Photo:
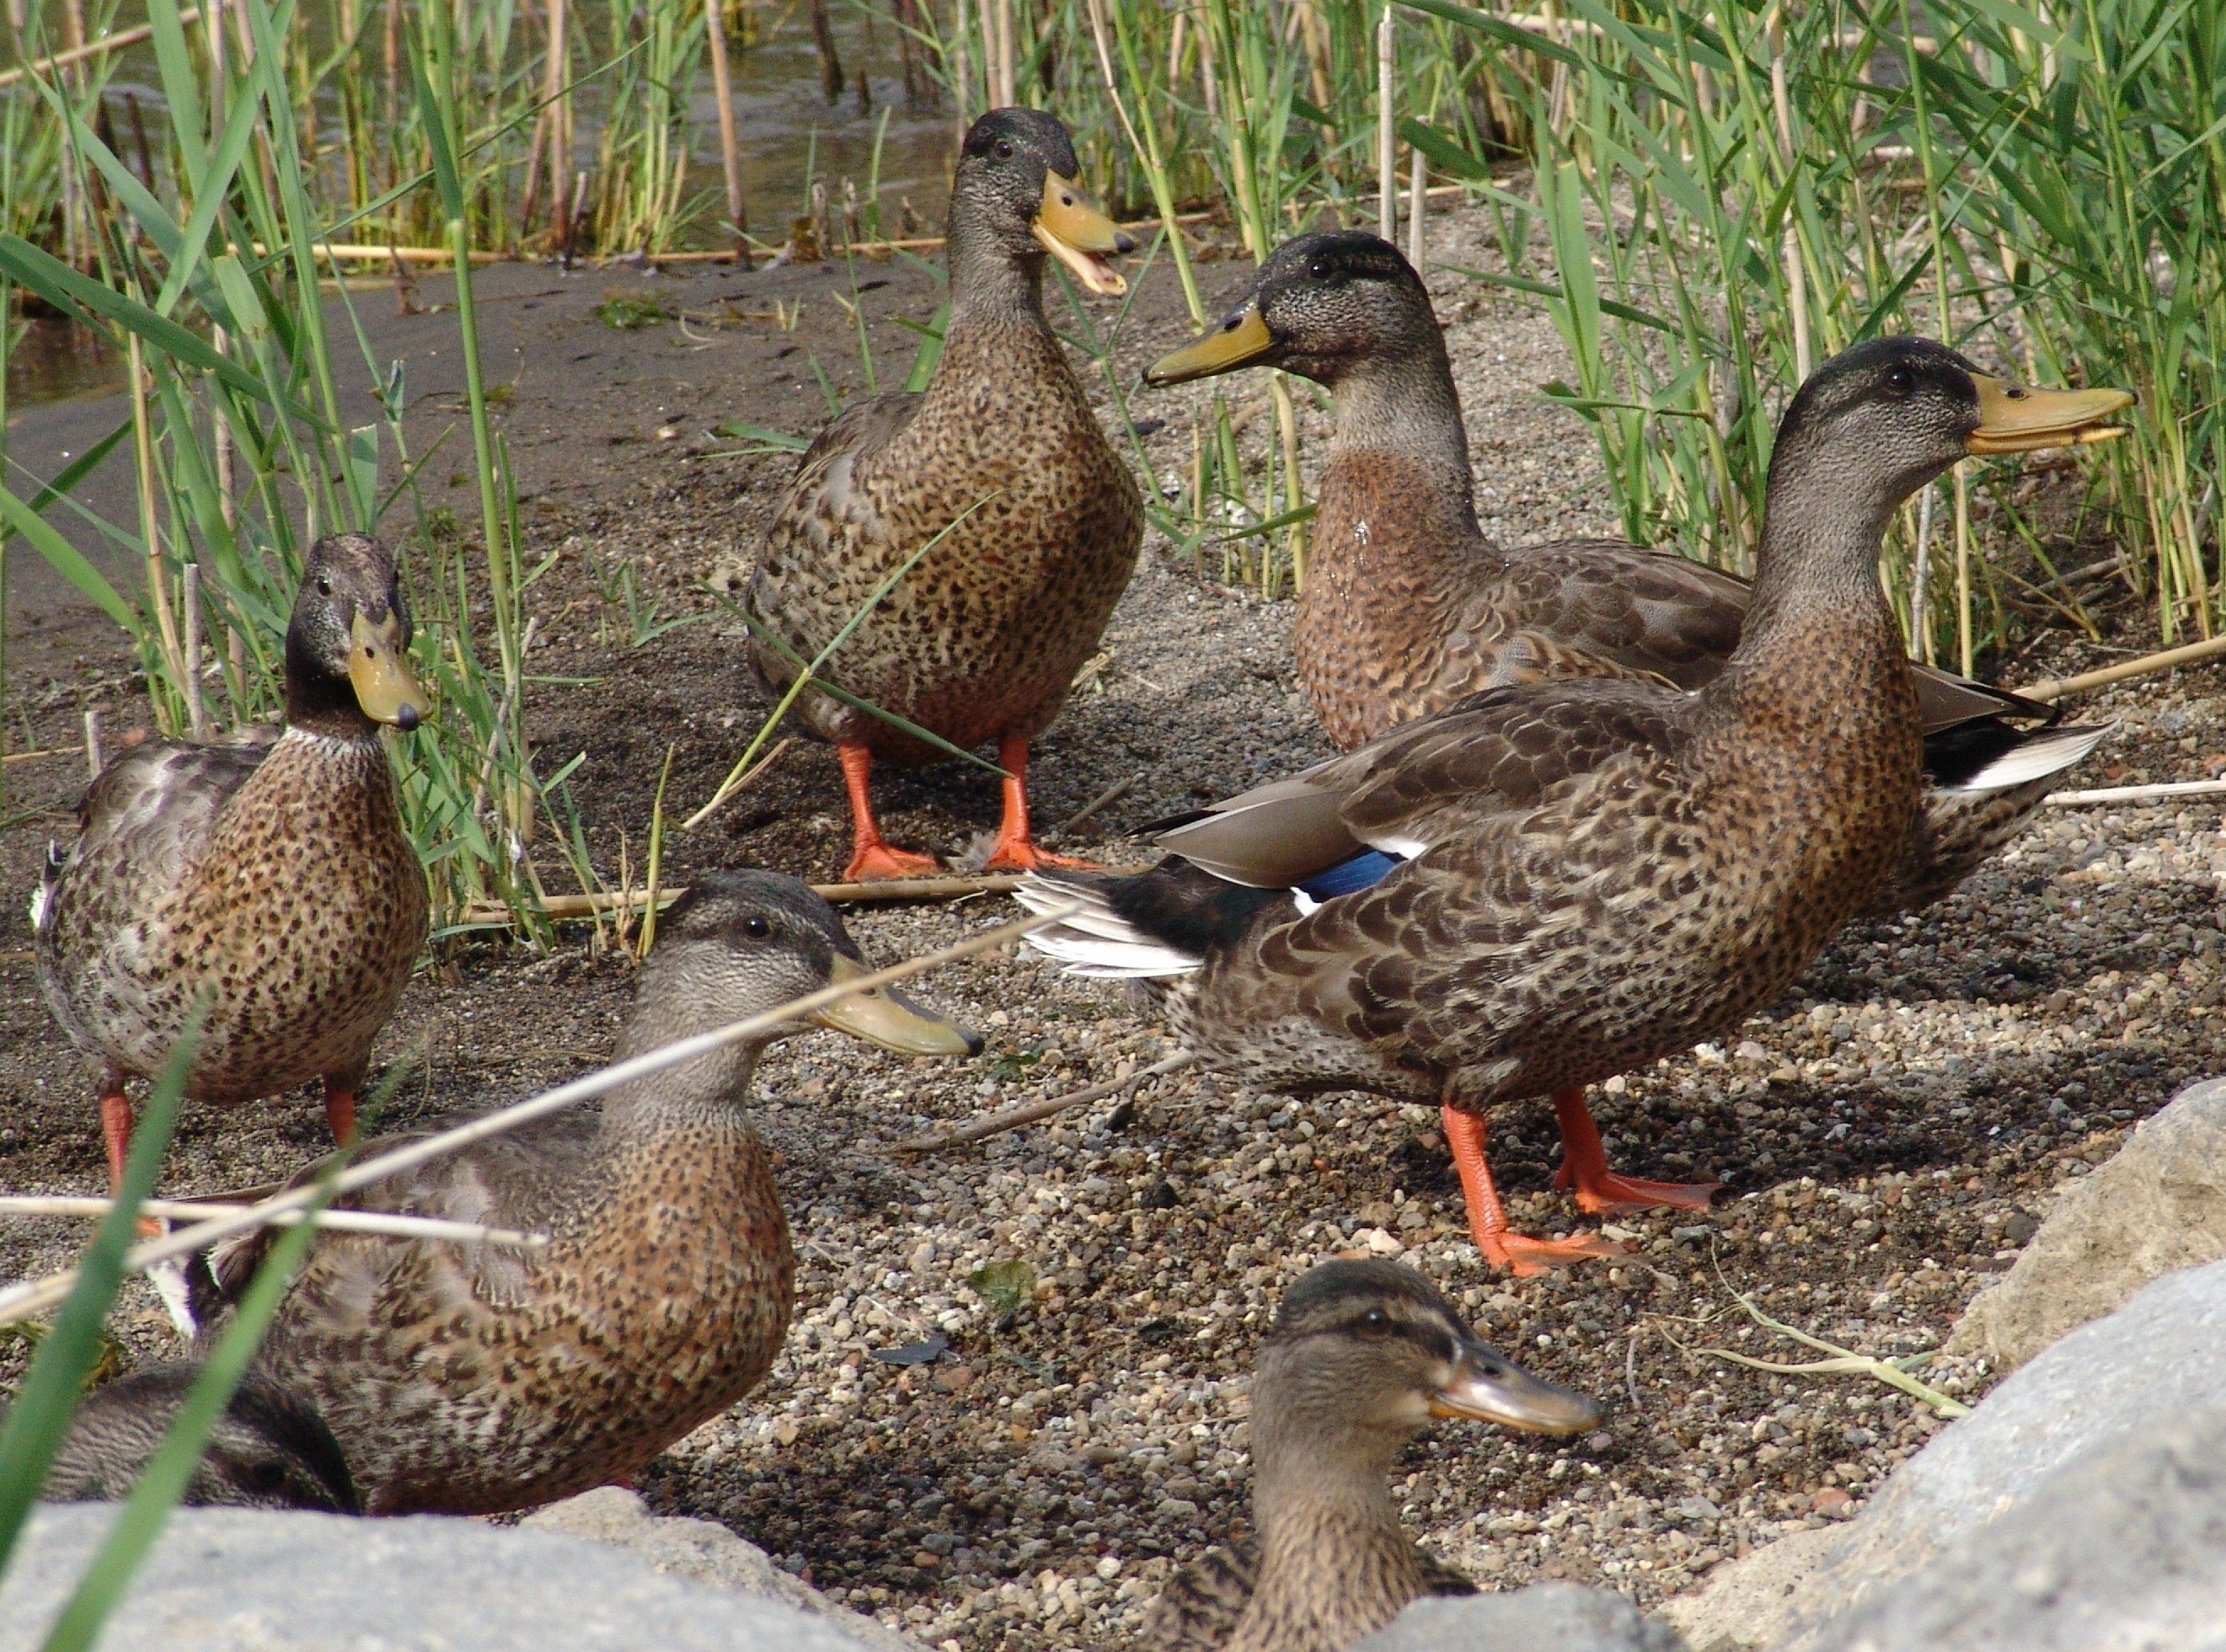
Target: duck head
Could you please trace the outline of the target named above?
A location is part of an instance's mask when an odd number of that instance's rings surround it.
[[[769,1011],[820,989],[866,975],[871,969],[833,907],[798,879],[760,869],[707,873],[660,918],[655,950],[642,971],[635,1009],[620,1039],[620,1058]],[[758,1047],[811,1026],[829,1027],[899,1053],[923,1056],[974,1055],[983,1048],[983,1039],[888,987],[880,986],[811,1013],[796,1026],[760,1039]]]
[[[1441,331],[1422,283],[1398,250],[1373,233],[1336,229],[1300,236],[1277,248],[1260,269],[1242,302],[1214,330],[1155,362],[1144,374],[1148,384],[1161,387],[1254,365],[1276,366],[1332,387],[1364,364],[1416,353],[1444,353]]]
[[[1828,467],[1839,486],[1882,515],[1966,456],[2006,454],[2108,441],[2124,429],[2102,422],[2133,403],[2133,395],[2115,389],[2069,391],[2028,387],[1982,373],[1968,360],[1944,345],[1920,337],[1886,337],[1860,343],[1816,369],[1801,387],[1780,423],[1771,461],[1771,486],[1795,470]]]
[[[357,734],[378,722],[410,731],[429,714],[430,702],[410,668],[406,654],[413,629],[393,555],[381,542],[364,534],[343,533],[321,538],[309,550],[287,633],[285,658],[289,723],[319,732]]]
[[[954,178],[951,213],[952,256],[978,247],[1019,264],[1050,253],[1092,293],[1113,296],[1126,292],[1127,283],[1109,261],[1110,256],[1134,251],[1135,243],[1084,195],[1075,181],[1080,169],[1069,132],[1058,119],[1038,110],[1014,107],[993,110],[978,118],[966,135]]]
[[[1385,1260],[1339,1260],[1323,1263],[1305,1274],[1287,1293],[1259,1360],[1253,1395],[1255,1440],[1328,1463],[1359,1448],[1364,1456],[1384,1460],[1432,1418],[1469,1418],[1536,1433],[1566,1434],[1589,1429],[1602,1414],[1594,1401],[1529,1373],[1480,1341],[1441,1292],[1415,1271]]]

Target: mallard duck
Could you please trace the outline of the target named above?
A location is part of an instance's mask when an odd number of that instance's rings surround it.
[[[897,582],[824,669],[836,685],[966,749],[995,740],[1005,774],[1002,823],[987,864],[995,868],[1074,863],[1047,855],[1031,838],[1025,789],[1028,742],[1049,727],[1129,581],[1144,522],[1140,489],[1103,434],[1042,311],[1045,257],[1057,257],[1089,291],[1117,295],[1126,285],[1104,257],[1134,245],[1075,188],[1078,164],[1065,128],[1043,112],[1011,107],[983,114],[968,131],[954,178],[948,238],[950,314],[940,359],[925,392],[884,396],[849,408],[812,443],[775,512],[748,590],[751,608],[783,647],[754,635],[749,658],[768,688],[783,689],[894,576]],[[814,690],[798,702],[805,728],[836,745],[854,821],[854,846],[846,880],[892,878],[937,869],[933,858],[891,848],[874,823],[868,780],[874,760],[920,766],[947,754],[882,719]],[[899,571],[938,534],[944,535],[906,573]]]
[[[1084,906],[1031,943],[1086,971],[1160,980],[1173,1029],[1190,1050],[1264,1090],[1358,1090],[1441,1104],[1481,1252],[1518,1271],[1612,1250],[1598,1236],[1549,1242],[1510,1234],[1484,1156],[1484,1115],[1495,1103],[1551,1094],[1564,1140],[1563,1172],[1586,1210],[1706,1203],[1709,1188],[1643,1181],[1609,1172],[1582,1087],[1722,1033],[1778,995],[1843,923],[1865,907],[1902,854],[1923,782],[1918,694],[1873,572],[1883,525],[1900,500],[1968,453],[2014,451],[2090,440],[2127,395],[2015,389],[1979,374],[1957,353],[1931,341],[1896,337],[1859,345],[1816,371],[1794,397],[1778,430],[1753,602],[1725,669],[1695,692],[1639,677],[1563,679],[1486,689],[1160,836],[1169,858],[1134,878],[1034,873],[1020,893],[1035,911]]]
[[[1470,1579],[1415,1543],[1402,1528],[1386,1483],[1396,1453],[1433,1418],[1472,1418],[1536,1433],[1567,1434],[1593,1427],[1601,1410],[1590,1398],[1535,1377],[1480,1342],[1440,1291],[1413,1269],[1382,1260],[1337,1260],[1319,1264],[1289,1287],[1260,1355],[1254,1379],[1250,1421],[1255,1541],[1241,1547],[1216,1549],[1169,1581],[1141,1641],[1158,1652],[1337,1652],[1386,1624],[1419,1595],[1476,1593]]]
[[[428,895],[424,872],[405,834],[379,726],[413,729],[429,706],[406,662],[411,621],[391,552],[368,536],[341,533],[311,547],[285,639],[285,728],[220,745],[151,739],[108,762],[79,806],[80,834],[65,856],[53,852],[33,909],[39,982],[51,1011],[74,1044],[101,1064],[100,1112],[112,1185],[118,1183],[133,1118],[125,1081],[159,1074],[197,994],[211,998],[186,1089],[195,1101],[234,1105],[322,1078],[328,1123],[338,1142],[354,1137],[354,1098],[376,1037],[392,1013],[427,935]]]
[[[1275,250],[1243,302],[1217,330],[1154,364],[1147,380],[1162,385],[1251,365],[1275,365],[1324,384],[1335,397],[1339,427],[1320,479],[1307,584],[1299,598],[1294,641],[1301,683],[1326,733],[1346,750],[1485,688],[1559,677],[1648,675],[1689,690],[1718,676],[1735,645],[1752,597],[1747,582],[1684,557],[1612,540],[1579,539],[1500,549],[1485,537],[1476,517],[1463,416],[1439,325],[1422,283],[1395,246],[1365,232],[1334,231],[1302,235]],[[1919,666],[1927,784],[1902,858],[1871,903],[1876,913],[1921,907],[1944,896],[2019,829],[2059,772],[2083,759],[2108,731],[2102,728],[2020,729],[2009,717],[2055,722],[2057,708]]]
[[[480,1142],[359,1191],[351,1204],[546,1232],[546,1248],[527,1249],[323,1233],[277,1312],[257,1360],[262,1372],[313,1401],[344,1447],[368,1512],[491,1513],[535,1506],[632,1474],[657,1452],[749,1393],[776,1358],[792,1308],[793,1254],[768,1154],[743,1112],[753,1070],[773,1032],[614,1090],[596,1113],[580,1109]],[[797,880],[762,871],[706,874],[666,912],[613,1058],[620,1060],[779,1006],[866,968],[833,908]],[[975,1054],[982,1041],[887,988],[816,1012],[809,1020],[910,1055]],[[211,1336],[270,1243],[268,1232],[219,1246],[191,1275],[195,1313]],[[410,1137],[366,1146],[367,1156]]]
[[[315,1410],[269,1379],[251,1372],[242,1379],[212,1432],[181,1500],[186,1504],[315,1510],[339,1514],[361,1513],[347,1463],[338,1444]],[[59,1449],[40,1496],[54,1502],[120,1500],[129,1496],[165,1437],[201,1368],[190,1363],[174,1363],[149,1368],[106,1383],[85,1397]]]

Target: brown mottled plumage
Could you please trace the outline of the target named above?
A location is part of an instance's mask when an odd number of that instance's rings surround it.
[[[1600,1411],[1591,1400],[1535,1377],[1481,1344],[1437,1288],[1412,1270],[1387,1261],[1342,1260],[1320,1264],[1290,1287],[1261,1352],[1252,1389],[1253,1499],[1256,1536],[1251,1542],[1212,1551],[1172,1579],[1146,1623],[1140,1643],[1160,1652],[1338,1652],[1389,1623],[1419,1595],[1475,1593],[1466,1576],[1415,1544],[1403,1530],[1385,1481],[1397,1451],[1433,1417],[1472,1417],[1532,1432],[1569,1434],[1593,1426]]]
[[[368,1512],[489,1513],[531,1506],[630,1475],[665,1446],[750,1392],[776,1357],[791,1314],[794,1276],[789,1234],[766,1150],[742,1113],[750,1075],[769,1038],[716,1051],[612,1091],[597,1114],[576,1110],[485,1141],[358,1191],[348,1204],[546,1232],[546,1248],[525,1249],[336,1233],[321,1235],[258,1355],[258,1369],[314,1402],[345,1449]],[[769,1009],[856,971],[860,955],[832,908],[796,880],[766,872],[703,876],[667,915],[614,1056],[620,1060]],[[811,1020],[913,1053],[965,1053],[981,1043],[885,990],[817,1013]],[[213,1313],[238,1295],[270,1241],[269,1233],[221,1245],[192,1276],[197,1312]],[[410,1137],[366,1147],[366,1156]]]
[[[1161,384],[1256,364],[1277,365],[1329,386],[1339,407],[1339,431],[1320,479],[1307,586],[1299,599],[1294,643],[1301,684],[1327,734],[1346,750],[1487,688],[1575,677],[1640,677],[1696,689],[1720,672],[1737,642],[1753,594],[1746,581],[1686,558],[1610,539],[1579,539],[1500,548],[1485,538],[1475,516],[1469,454],[1457,389],[1427,290],[1396,249],[1364,232],[1306,234],[1275,250],[1243,305],[1218,332],[1155,365],[1149,377]],[[2060,771],[2086,755],[2104,729],[2019,730],[2001,715],[2054,719],[2053,708],[1921,667],[1917,679],[1927,740],[1928,785],[1900,865],[1881,884],[1873,911],[1920,906],[1943,896],[2017,831]]]
[[[286,639],[287,728],[225,745],[150,740],[109,762],[80,806],[80,835],[65,858],[51,864],[35,910],[40,983],[51,1010],[75,1044],[102,1064],[102,1108],[112,1178],[118,1176],[131,1121],[124,1082],[159,1073],[196,994],[210,994],[208,1016],[187,1084],[189,1097],[226,1105],[277,1093],[321,1077],[336,1138],[353,1134],[353,1095],[425,939],[428,906],[424,873],[403,830],[393,777],[377,729],[381,721],[413,728],[426,704],[404,660],[411,627],[391,553],[369,537],[339,534],[312,547]]]
[[[1011,108],[984,114],[969,131],[954,181],[949,236],[951,310],[940,360],[925,391],[882,397],[849,409],[814,441],[775,513],[749,588],[750,607],[796,658],[812,659],[925,543],[944,533],[882,600],[821,673],[845,689],[964,748],[995,740],[1008,772],[1004,820],[991,865],[1030,866],[1043,859],[1028,836],[1024,785],[1027,744],[1051,724],[1130,577],[1143,528],[1140,490],[1103,434],[1043,313],[1041,286],[1047,251],[1098,292],[1122,289],[1099,255],[1129,243],[1072,193],[1078,165],[1066,130],[1048,114]],[[920,766],[946,754],[881,719],[814,690],[798,702],[807,728],[839,746],[857,834],[848,877],[880,877],[934,868],[932,859],[890,849],[874,825],[866,785],[871,760]],[[757,638],[749,656],[761,679],[778,690],[797,676],[795,661]]]
[[[1917,691],[1873,571],[1884,522],[1903,498],[1968,453],[2062,444],[2127,401],[2119,392],[2022,392],[1980,378],[1951,350],[1899,338],[1859,345],[1812,375],[1778,430],[1753,607],[1722,672],[1695,693],[1636,677],[1551,681],[1485,690],[1161,836],[1170,861],[1131,880],[1040,874],[1021,893],[1038,911],[1079,897],[1089,910],[1030,938],[1040,948],[1097,973],[1167,977],[1168,1015],[1186,1046],[1262,1090],[1357,1090],[1441,1102],[1463,1174],[1477,1242],[1490,1260],[1522,1268],[1603,1252],[1600,1241],[1542,1242],[1510,1235],[1482,1157],[1482,1115],[1495,1103],[1552,1092],[1560,1110],[1568,1170],[1586,1209],[1706,1201],[1708,1190],[1637,1181],[1608,1172],[1581,1087],[1727,1031],[1784,988],[1840,925],[1864,907],[1901,854],[1921,785]]]

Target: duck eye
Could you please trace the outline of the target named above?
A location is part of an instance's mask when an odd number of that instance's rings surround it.
[[[1372,1308],[1364,1315],[1363,1323],[1371,1328],[1381,1328],[1389,1325],[1389,1318],[1381,1308]]]
[[[768,921],[761,916],[754,914],[743,918],[741,927],[745,934],[754,939],[765,939],[771,934],[771,926]]]
[[[1310,278],[1318,281],[1328,281],[1332,274],[1332,267],[1327,259],[1316,259],[1309,267],[1308,272]]]
[[[1883,393],[1893,399],[1904,399],[1910,394],[1913,387],[1913,378],[1906,367],[1896,366],[1886,374],[1883,382]]]
[[[1009,160],[1013,158],[1015,152],[1014,145],[1008,141],[1001,140],[995,145],[995,153],[1000,160]]]
[[[321,595],[329,596],[332,593],[331,582],[328,577],[321,575],[317,581],[317,589]]]

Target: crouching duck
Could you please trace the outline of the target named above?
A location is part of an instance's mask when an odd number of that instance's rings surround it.
[[[313,1401],[342,1445],[368,1512],[487,1514],[531,1507],[631,1475],[657,1452],[748,1394],[774,1361],[792,1314],[793,1254],[768,1154],[743,1113],[752,1071],[776,1033],[722,1048],[614,1090],[596,1113],[579,1109],[480,1142],[358,1191],[352,1205],[545,1232],[545,1248],[525,1249],[332,1232],[321,1234],[270,1325],[257,1368]],[[834,909],[798,880],[762,871],[701,877],[666,915],[614,1056],[618,1061],[771,1009],[866,969]],[[980,1039],[884,988],[812,1013],[811,1021],[906,1054],[976,1053]],[[192,1275],[195,1307],[212,1335],[271,1241],[268,1231],[220,1244]],[[410,1138],[368,1144],[366,1157]]]
[[[1613,1249],[1599,1236],[1549,1241],[1510,1233],[1484,1154],[1485,1117],[1497,1104],[1553,1096],[1565,1150],[1561,1174],[1591,1212],[1671,1203],[1701,1209],[1711,1189],[1616,1176],[1583,1102],[1583,1086],[1724,1033],[1783,991],[1843,923],[1866,907],[1902,855],[1924,782],[1918,693],[1873,571],[1884,523],[1901,500],[1969,453],[2014,451],[2085,440],[2131,399],[2120,391],[2011,391],[1937,342],[1898,337],[1859,345],[1816,371],[1793,399],[1778,429],[1752,603],[1724,668],[1694,693],[1650,678],[1596,677],[1509,685],[1468,696],[1342,756],[1227,802],[1158,839],[1171,854],[1153,871],[1127,878],[1040,871],[1020,892],[1032,909],[1084,908],[1029,940],[1082,971],[1155,981],[1185,1046],[1256,1088],[1288,1093],[1354,1090],[1441,1104],[1480,1251],[1519,1272]]]
[[[1479,1341],[1443,1294],[1413,1269],[1378,1260],[1338,1260],[1319,1265],[1290,1287],[1260,1356],[1252,1389],[1251,1433],[1256,1537],[1251,1543],[1215,1550],[1172,1579],[1148,1620],[1141,1643],[1164,1652],[1338,1652],[1389,1623],[1421,1595],[1476,1593],[1469,1579],[1416,1544],[1404,1531],[1385,1481],[1397,1451],[1434,1418],[1467,1418],[1549,1435],[1578,1433],[1596,1424],[1601,1410],[1590,1398],[1536,1378]]]
[[[119,1185],[133,1118],[125,1081],[160,1073],[190,1007],[206,994],[209,1008],[185,1088],[194,1101],[235,1105],[321,1078],[328,1126],[340,1143],[354,1138],[354,1094],[427,936],[428,896],[424,872],[405,834],[379,726],[414,728],[429,708],[406,662],[411,622],[391,551],[367,536],[344,533],[318,541],[308,554],[285,639],[285,728],[226,744],[149,740],[107,763],[79,808],[80,835],[65,856],[53,855],[33,909],[40,988],[70,1039],[100,1064],[100,1110],[111,1185]]]
[[[1328,231],[1300,237],[1278,248],[1259,271],[1250,295],[1218,329],[1154,364],[1147,380],[1163,385],[1253,365],[1274,365],[1322,383],[1334,397],[1339,424],[1320,479],[1307,582],[1299,599],[1294,643],[1301,684],[1326,733],[1345,750],[1485,688],[1559,677],[1647,675],[1695,689],[1724,670],[1754,599],[1747,582],[1682,556],[1612,540],[1580,539],[1500,548],[1485,538],[1477,520],[1462,411],[1440,328],[1423,284],[1395,246],[1363,231]],[[1902,855],[1869,903],[1874,914],[1919,908],[1943,897],[2019,831],[2060,772],[2084,758],[2108,730],[2102,727],[2021,728],[2012,718],[2054,723],[2058,709],[1920,665],[1913,668],[1924,721],[1925,787]]]

